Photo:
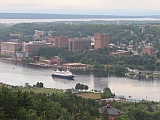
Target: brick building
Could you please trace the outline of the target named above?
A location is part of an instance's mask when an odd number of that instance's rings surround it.
[[[91,49],[91,39],[87,38],[71,38],[68,40],[69,44],[69,51],[82,50]]]
[[[105,110],[107,111],[108,115],[108,120],[114,120],[116,116],[120,116],[120,115],[124,114],[124,112],[109,105],[111,104],[108,102],[107,101],[107,105],[103,107],[99,108],[98,109],[100,116],[103,117],[103,114]]]
[[[48,42],[53,43],[54,43],[54,40],[56,39],[49,37],[48,38]]]
[[[68,42],[69,37],[67,36],[55,36],[54,41],[54,46],[58,47],[59,48],[63,46],[67,46],[67,48],[69,43]]]
[[[17,34],[11,33],[9,35],[11,40],[12,39],[18,39],[19,37],[23,37],[23,34]]]
[[[109,47],[109,34],[94,34],[94,49],[102,48],[105,47]]]
[[[34,38],[35,37],[39,37],[45,35],[45,31],[41,31],[35,30]]]
[[[155,47],[154,49],[153,46],[147,46],[143,48],[142,51],[143,54],[147,53],[147,54],[151,56],[155,56],[157,51]]]
[[[16,50],[20,47],[21,47],[21,44],[20,43],[10,42],[1,42],[1,53],[6,54],[11,54],[15,53]]]
[[[41,47],[48,47],[52,45],[49,43],[44,42],[46,41],[31,41],[33,42],[26,43],[22,43],[22,51],[26,53],[26,54],[30,54],[35,50]]]
[[[56,63],[59,67],[60,66],[64,63],[69,63],[61,58],[56,57],[52,57],[51,59],[50,57],[50,65],[55,65]]]

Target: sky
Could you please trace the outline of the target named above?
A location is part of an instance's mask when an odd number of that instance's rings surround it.
[[[9,12],[24,13],[22,12],[28,13],[51,13],[77,14],[88,14],[86,13],[93,14],[105,14],[123,12],[129,12],[127,13],[138,11],[137,13],[141,11],[148,11],[152,13],[150,14],[157,12],[158,14],[160,10],[159,3],[160,5],[160,0],[0,0],[0,11],[1,13],[5,12]]]

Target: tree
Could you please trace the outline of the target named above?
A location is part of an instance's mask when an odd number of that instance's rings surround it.
[[[43,88],[44,87],[42,82],[40,82],[39,85],[40,88]]]
[[[84,89],[87,90],[90,88],[86,85],[84,85]]]
[[[77,83],[75,87],[75,89],[82,90],[88,90],[89,87],[88,86],[83,84]]]
[[[36,87],[40,87],[40,83],[38,81],[36,84]]]
[[[43,88],[44,87],[42,82],[37,82],[36,85],[36,87]]]
[[[26,109],[22,108],[18,111],[17,118],[19,120],[28,120],[28,111],[27,113]]]
[[[109,118],[108,113],[106,107],[103,112],[103,116],[102,114],[103,118],[103,120],[109,120]]]
[[[0,106],[0,118],[1,120],[5,120],[6,115],[5,114],[5,113]]]
[[[75,87],[75,89],[78,89],[79,91],[81,84],[79,83],[77,83]]]
[[[71,117],[69,112],[64,108],[63,109],[62,107],[61,111],[60,115],[61,113],[60,120],[70,120],[70,116]]]
[[[114,97],[114,93],[113,95],[110,89],[110,88],[107,87],[103,89],[103,93],[101,93],[101,98],[110,98]]]
[[[29,85],[29,83],[25,83],[25,87],[28,87]]]

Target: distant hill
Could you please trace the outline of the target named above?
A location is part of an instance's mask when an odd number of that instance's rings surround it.
[[[131,16],[125,15],[127,16],[123,15],[77,15],[61,14],[46,14],[30,13],[0,13],[0,19],[78,19],[82,18],[80,19],[84,18],[82,19],[87,18],[147,18],[145,17],[154,18],[160,18],[160,15],[156,15],[144,16]]]

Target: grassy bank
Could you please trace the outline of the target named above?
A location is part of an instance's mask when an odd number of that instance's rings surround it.
[[[23,91],[21,92],[29,91],[27,92],[41,93],[51,94],[54,93],[63,93],[63,90],[59,89],[45,88],[36,88],[38,87],[33,88],[23,87],[24,88],[18,88]],[[15,90],[14,88],[13,90]],[[16,90],[17,90],[17,89],[16,88]]]
[[[96,99],[100,99],[101,98],[100,93],[79,93],[81,94],[76,94],[77,96],[81,96],[83,98],[87,98]]]

